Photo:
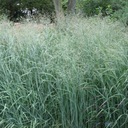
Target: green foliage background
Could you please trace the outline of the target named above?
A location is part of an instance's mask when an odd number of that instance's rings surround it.
[[[90,16],[99,15],[99,14],[103,16],[112,16],[110,17],[114,19],[118,19],[121,21],[126,25],[128,24],[128,1],[126,0],[77,0],[76,7],[76,12],[81,12],[86,16]],[[12,17],[16,18],[21,16],[22,14],[20,11],[20,10],[24,10],[26,8],[31,9],[36,8],[40,14],[50,15],[54,14],[54,8],[52,0],[16,0],[0,0],[0,12],[3,13],[4,13],[9,16],[10,20]],[[66,12],[68,0],[62,0],[62,6],[65,11]],[[20,12],[16,17],[15,14],[15,13],[19,11]],[[19,3],[21,4],[17,6],[17,3]]]
[[[111,16],[111,18],[118,19],[124,23],[126,26],[128,23],[128,1],[126,0],[81,0],[80,3],[80,8],[81,8],[84,15],[87,16],[92,16],[100,14],[100,15],[105,16]]]
[[[38,11],[38,13],[49,15],[52,14],[53,10],[54,12],[54,7],[52,1],[50,0],[35,0],[37,1],[33,0],[3,0],[5,1],[1,0],[0,1],[0,12],[3,13],[7,14],[10,19],[13,18],[19,18],[22,14],[23,13],[19,11],[26,9],[27,7],[30,10],[34,8],[36,8]],[[20,12],[20,14],[16,16],[15,15],[16,12]],[[19,5],[16,4],[20,3],[19,4]]]

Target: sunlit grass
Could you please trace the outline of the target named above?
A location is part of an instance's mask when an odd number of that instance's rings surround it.
[[[128,124],[128,49],[128,34],[127,29],[118,23],[114,23],[107,19],[92,18],[86,19],[75,17],[71,18],[67,18],[65,23],[58,29],[58,26],[52,25],[43,26],[42,24],[27,23],[16,25],[16,26],[9,22],[1,21],[0,24],[0,127],[3,128],[97,128],[101,127],[104,128],[127,128]]]

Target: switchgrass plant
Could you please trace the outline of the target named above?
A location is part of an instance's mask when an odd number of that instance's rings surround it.
[[[55,26],[45,26],[27,23],[21,24],[18,26],[14,26],[9,22],[1,21],[0,24],[0,127],[3,128],[127,128],[128,126],[128,32],[126,28],[118,23],[112,23],[109,19],[91,18],[86,19],[78,17],[73,17],[71,18],[66,18],[66,20],[60,28]]]

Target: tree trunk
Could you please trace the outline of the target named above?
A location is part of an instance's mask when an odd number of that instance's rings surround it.
[[[62,8],[62,1],[60,0],[53,0],[54,5],[56,14],[57,22],[63,21],[61,20],[65,17],[64,16]]]
[[[77,0],[68,0],[68,8],[67,8],[69,13],[71,13],[71,14],[75,13],[76,1]]]

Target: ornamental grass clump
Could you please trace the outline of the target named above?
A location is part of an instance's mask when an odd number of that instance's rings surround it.
[[[82,18],[75,17],[71,18],[67,18],[62,28],[59,28],[54,25],[52,27],[48,25],[46,26],[41,26],[39,30],[34,23],[32,24],[27,23],[21,24],[20,28],[16,27],[10,22],[1,21],[0,28],[0,127],[3,128],[100,128],[98,127],[107,128],[126,128],[128,124],[128,110],[127,112],[128,104],[128,35],[127,28],[121,26],[118,22],[114,23],[108,19],[90,18],[86,19]]]

